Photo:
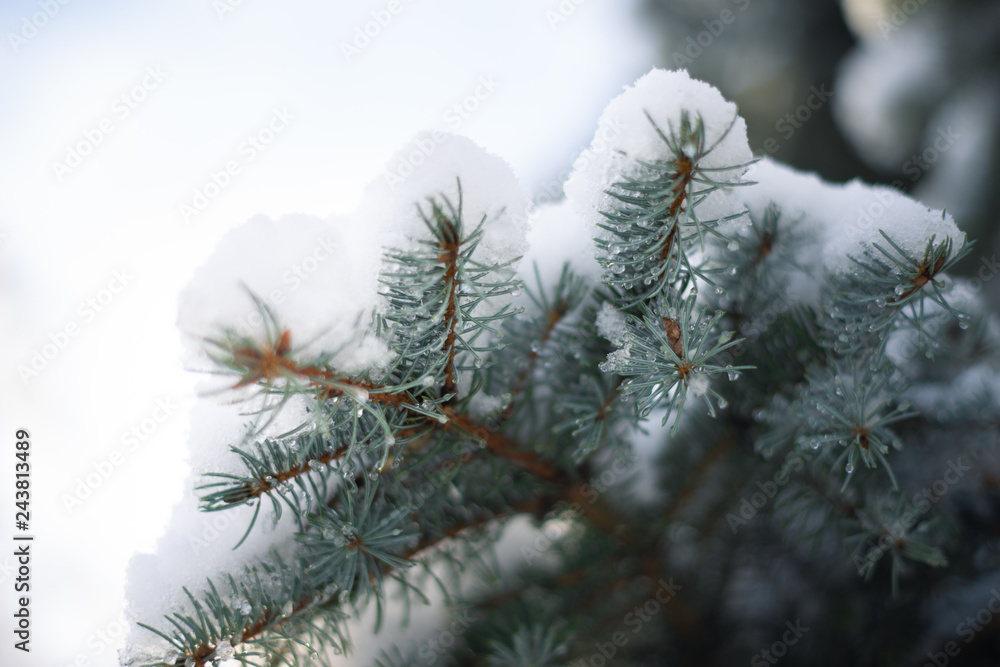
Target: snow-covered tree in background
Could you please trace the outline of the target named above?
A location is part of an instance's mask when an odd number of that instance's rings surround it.
[[[922,665],[951,641],[967,665],[996,643],[996,623],[962,619],[987,608],[997,576],[997,326],[976,293],[981,285],[947,275],[970,248],[951,218],[888,188],[829,184],[766,159],[754,162],[737,109],[710,86],[680,72],[654,70],[611,102],[557,205],[535,210],[503,161],[460,137],[420,136],[397,156],[351,220],[256,219],[230,233],[184,295],[179,324],[199,341],[189,361],[221,375],[192,418],[193,479],[157,554],[134,560],[128,587],[134,628],[122,664],[178,667],[323,664],[352,649],[347,626],[366,609],[419,611],[433,590],[443,593],[452,617],[406,641],[394,622],[381,627],[379,664],[557,665],[656,664]],[[526,515],[536,530],[513,530]]]

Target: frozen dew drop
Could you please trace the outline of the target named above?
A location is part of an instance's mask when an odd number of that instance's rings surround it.
[[[821,446],[821,442],[818,440],[812,440],[809,444],[810,449],[814,451],[818,450]]]
[[[610,268],[611,272],[617,275],[619,275],[625,272],[625,266],[622,264],[612,264]]]
[[[727,400],[723,398],[719,398],[717,401],[719,410],[720,409],[724,409],[728,406],[728,402]]]
[[[735,266],[733,266],[728,269],[728,274],[732,276],[736,275],[739,269]]]
[[[968,329],[968,323],[964,320],[959,320],[958,325],[960,329],[964,330]]]
[[[738,250],[739,248],[739,244],[737,240],[732,240],[727,244],[727,249],[734,252]]]
[[[717,286],[716,288],[715,286],[715,293],[718,295],[724,294],[726,290],[721,287]]]
[[[733,369],[731,365],[726,367],[728,373],[728,377],[730,381],[736,381],[740,376],[740,372],[734,368]]]
[[[845,471],[849,474],[853,473],[855,468],[853,464],[852,463],[848,463],[845,467]]]
[[[894,293],[898,296],[902,296],[905,293],[906,289],[903,285],[897,285],[894,289]]]
[[[474,362],[474,364],[475,368],[479,369],[483,367],[484,363],[483,359],[481,357],[477,357]]]
[[[887,303],[885,298],[879,298],[876,299],[875,303],[878,308],[885,308]]]

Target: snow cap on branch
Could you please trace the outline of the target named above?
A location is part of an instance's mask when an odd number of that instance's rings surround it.
[[[682,112],[687,112],[693,123],[700,115],[705,127],[705,148],[715,147],[697,163],[702,168],[726,168],[750,162],[753,157],[747,141],[745,122],[738,114],[736,105],[728,101],[711,85],[691,78],[686,71],[653,69],[612,101],[602,114],[592,145],[577,160],[565,188],[568,199],[572,200],[578,213],[594,225],[602,221],[599,211],[612,209],[613,200],[603,192],[622,179],[623,174],[634,174],[638,161],[651,162],[675,159],[655,128],[669,136],[680,129]],[[709,200],[699,211],[712,209],[710,217],[722,217],[739,211],[738,203],[717,192],[711,196],[720,200],[715,207]],[[744,168],[712,172],[712,178],[718,181],[739,182]]]
[[[363,335],[375,304],[376,282],[381,260],[381,248],[358,226],[342,218],[323,219],[306,215],[288,215],[276,220],[258,215],[226,233],[203,266],[199,268],[180,296],[178,326],[184,334],[192,335],[189,357],[197,358],[192,365],[202,366],[203,336],[217,337],[224,329],[263,341],[264,325],[261,312],[250,296],[251,291],[274,312],[280,325],[290,330],[295,348],[310,343],[307,351],[337,353],[333,361],[343,372],[355,372],[388,361],[386,347],[374,338]]]
[[[391,159],[386,169],[404,162],[412,167],[405,177],[393,172],[391,178],[376,178],[366,189],[360,210],[366,228],[383,230],[382,246],[409,251],[420,241],[429,239],[428,231],[418,212],[417,205],[429,212],[428,198],[432,197],[442,204],[442,195],[457,209],[459,202],[459,182],[461,186],[462,215],[465,231],[470,232],[485,218],[483,237],[473,257],[482,264],[502,264],[523,255],[526,249],[530,195],[520,184],[505,160],[487,151],[468,138],[457,135],[424,132],[418,135]]]
[[[897,190],[888,187],[869,185],[857,179],[843,184],[829,183],[810,173],[801,172],[764,157],[748,171],[747,177],[757,182],[754,186],[742,189],[739,195],[755,219],[759,219],[766,207],[772,202],[778,205],[783,215],[798,221],[796,225],[820,236],[820,256],[829,271],[848,271],[853,267],[848,255],[858,256],[875,242],[884,248],[888,246],[880,231],[890,236],[895,243],[918,261],[922,257],[928,241],[933,236],[937,245],[950,237],[955,253],[965,242],[965,234],[959,231],[952,217],[942,211],[930,209]],[[800,264],[810,266],[820,257],[799,257]]]

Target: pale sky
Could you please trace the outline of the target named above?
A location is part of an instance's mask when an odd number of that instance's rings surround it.
[[[544,190],[590,140],[604,104],[656,62],[655,42],[635,17],[637,0],[510,0],[470,3],[457,0],[367,0],[333,5],[315,0],[177,0],[157,3],[116,0],[5,0],[0,6],[0,326],[3,341],[0,410],[4,456],[0,497],[7,499],[5,541],[15,533],[33,535],[31,568],[32,653],[14,651],[11,639],[15,571],[12,547],[0,550],[3,634],[0,664],[21,667],[111,667],[124,636],[121,615],[125,567],[134,552],[154,549],[187,474],[185,432],[194,379],[181,368],[176,297],[223,233],[254,215],[349,213],[390,156],[421,129],[456,130],[505,158],[528,189]],[[26,533],[13,529],[14,433],[21,427],[31,432],[31,522]],[[357,32],[381,17],[382,22],[365,44]]]

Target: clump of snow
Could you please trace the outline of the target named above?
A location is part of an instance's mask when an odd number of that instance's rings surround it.
[[[463,230],[470,232],[485,219],[482,239],[473,256],[481,264],[502,264],[523,255],[527,247],[528,214],[531,203],[529,194],[503,159],[486,151],[471,140],[462,136],[422,133],[407,145],[432,146],[406,178],[375,179],[366,189],[361,206],[359,219],[367,230],[381,230],[380,245],[403,250],[412,249],[421,241],[429,239],[429,232],[417,209],[418,204],[429,214],[428,197],[434,197],[440,204],[442,196],[457,208],[459,204],[459,181],[461,185]],[[403,151],[390,160],[389,165],[398,164],[400,160],[415,161]]]
[[[275,525],[272,504],[265,498],[257,522],[248,538],[237,550],[233,550],[249,524],[256,507],[246,505],[233,509],[210,513],[200,511],[198,498],[206,492],[195,489],[207,480],[200,475],[205,472],[245,472],[235,456],[228,452],[228,445],[245,445],[247,419],[232,405],[221,405],[216,401],[202,400],[193,408],[189,437],[192,474],[185,483],[179,504],[175,506],[173,515],[153,554],[139,554],[133,557],[128,567],[126,584],[127,614],[131,626],[126,653],[142,665],[142,660],[164,655],[169,647],[163,640],[135,624],[140,621],[166,631],[172,628],[162,617],[173,611],[191,612],[181,588],[186,585],[196,596],[206,584],[206,578],[212,578],[224,596],[229,594],[225,576],[231,573],[238,579],[244,565],[265,557],[274,549],[288,557],[295,545],[293,536],[297,528],[293,513],[285,511],[279,522]],[[262,436],[279,434],[300,423],[302,413],[294,408],[281,413]]]
[[[626,327],[626,319],[624,314],[615,308],[608,302],[604,302],[597,314],[596,321],[596,326],[599,334],[610,341],[614,345],[619,346],[623,345],[625,341]]]
[[[463,222],[468,233],[484,220],[482,237],[472,257],[482,265],[510,263],[525,251],[530,199],[505,162],[462,137],[450,137],[444,143],[431,143],[434,149],[406,179],[378,179],[368,188],[360,210],[348,219],[292,215],[275,220],[260,215],[227,233],[181,295],[177,326],[189,337],[188,366],[206,368],[204,337],[218,338],[225,330],[265,342],[265,320],[250,294],[261,298],[291,335],[295,355],[327,353],[338,371],[352,373],[381,367],[392,359],[386,343],[367,332],[370,320],[381,305],[378,278],[387,248],[414,249],[430,235],[416,208],[430,197],[446,197],[458,207],[460,177]],[[260,517],[246,541],[234,551],[256,508],[250,505],[213,513],[200,512],[198,502],[205,473],[246,473],[230,446],[251,447],[252,442],[283,433],[312,420],[305,399],[291,400],[263,427],[245,412],[259,404],[229,403],[233,396],[204,395],[194,407],[189,438],[191,474],[171,521],[154,554],[138,554],[130,563],[127,582],[128,616],[134,622],[124,660],[155,661],[163,659],[169,646],[155,635],[135,625],[136,620],[169,630],[162,615],[187,606],[182,586],[198,592],[209,576],[218,581],[276,550],[286,557],[294,553],[295,513],[286,510],[276,524],[271,501],[263,498]],[[474,406],[483,414],[498,411],[509,397],[483,397]],[[517,269],[513,262],[500,276],[511,277]],[[481,311],[500,309],[496,299]],[[353,400],[367,400],[363,390]]]
[[[802,219],[798,224],[820,235],[819,244],[820,255],[829,271],[846,271],[852,268],[849,255],[859,256],[874,243],[890,249],[879,231],[883,231],[912,257],[920,260],[931,236],[937,244],[950,237],[955,251],[965,243],[965,234],[959,231],[952,217],[941,211],[930,209],[893,188],[868,185],[857,179],[844,184],[827,183],[813,174],[803,173],[764,157],[746,173],[757,184],[741,190],[739,194],[753,216],[761,216],[766,206],[773,202],[777,204],[783,216]],[[818,257],[810,253],[799,260],[805,266],[812,265]]]
[[[600,371],[607,373],[619,373],[626,367],[631,356],[631,352],[632,342],[626,342],[623,346],[609,353],[606,361],[599,364]]]
[[[520,269],[521,278],[532,288],[536,289],[535,264],[544,286],[551,290],[558,281],[564,264],[568,262],[576,274],[596,281],[600,279],[603,270],[595,259],[594,229],[584,216],[579,215],[569,200],[563,199],[555,203],[539,206],[531,211],[528,238],[529,247],[521,262]]]
[[[511,401],[511,394],[496,395],[498,396],[490,395],[483,391],[479,391],[469,401],[467,408],[468,415],[479,422],[489,417],[499,414]]]
[[[702,396],[708,391],[710,384],[710,380],[706,374],[698,373],[692,373],[687,379],[687,386],[694,396]]]
[[[280,325],[290,330],[293,347],[302,353],[335,352],[334,364],[343,372],[354,372],[389,361],[387,348],[376,339],[364,335],[376,302],[377,279],[382,253],[355,223],[342,218],[323,219],[305,215],[287,215],[276,221],[260,215],[226,233],[205,264],[198,269],[180,297],[178,325],[182,332],[191,336],[188,357],[190,366],[204,367],[202,336],[217,336],[226,329],[264,341],[264,319],[249,293],[255,294],[277,315]]]
[[[918,384],[910,389],[904,394],[904,398],[913,402],[914,407],[922,413],[933,419],[944,422],[962,419],[974,419],[986,417],[996,414],[996,406],[1000,404],[1000,376],[994,366],[986,361],[969,367],[949,382],[930,382]]]
[[[705,148],[714,148],[697,163],[704,168],[727,168],[746,164],[753,159],[746,137],[746,126],[735,105],[725,99],[717,89],[706,83],[690,78],[685,70],[673,71],[654,69],[639,79],[611,102],[602,114],[591,148],[579,157],[564,190],[578,214],[592,225],[602,222],[601,210],[610,210],[615,201],[604,192],[627,175],[635,175],[638,161],[651,162],[676,158],[657,133],[657,127],[668,136],[679,129],[682,111],[687,111],[693,119],[699,114],[705,126]],[[703,205],[713,207],[713,217],[734,214],[740,210],[735,200],[729,200],[730,205],[706,201]],[[742,168],[712,172],[712,177],[718,181],[737,183],[746,169]],[[722,199],[725,195],[720,192],[708,197]],[[650,123],[647,113],[657,125]]]

